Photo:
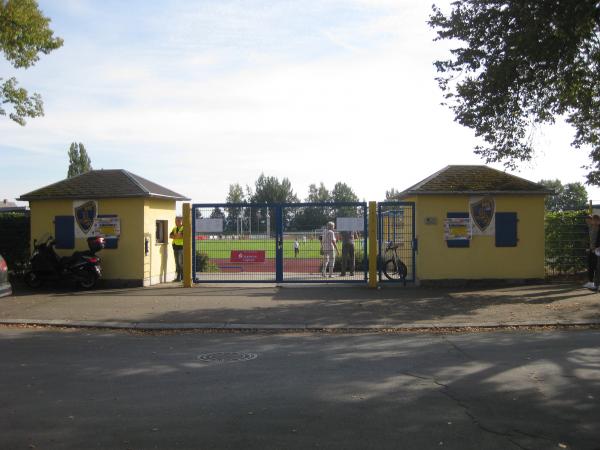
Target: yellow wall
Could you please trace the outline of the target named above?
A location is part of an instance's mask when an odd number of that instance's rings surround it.
[[[545,274],[544,269],[544,197],[540,195],[536,196],[514,195],[495,195],[496,212],[516,212],[518,220],[517,227],[517,247],[495,247],[495,236],[473,236],[469,248],[448,248],[444,239],[444,221],[448,212],[469,212],[469,196],[452,195],[440,196],[421,195],[416,197],[416,233],[418,240],[417,267],[416,273],[419,280],[452,279],[514,279],[543,278]],[[436,225],[425,225],[425,217],[436,217]]]
[[[102,260],[103,278],[111,280],[134,280],[146,284],[156,283],[174,277],[174,265],[172,253],[168,252],[168,244],[156,245],[155,240],[155,220],[161,219],[168,220],[170,227],[174,222],[176,201],[145,198],[133,198],[131,199],[98,199],[98,214],[111,214],[118,215],[120,219],[121,234],[117,249],[105,249],[98,253]],[[31,239],[41,239],[44,234],[54,235],[54,216],[73,215],[73,200],[39,200],[30,202],[31,214]],[[57,249],[57,253],[62,256],[70,255],[74,250],[88,250],[87,241],[75,238],[75,249]],[[144,250],[144,236],[150,239],[150,254],[146,258]]]
[[[155,284],[172,280],[176,277],[175,270],[175,262],[168,235],[175,225],[176,209],[176,203],[172,200],[164,200],[152,198],[148,198],[144,200],[144,233],[146,237],[150,238],[150,253],[144,259],[144,285]],[[167,233],[167,243],[161,244],[156,242],[156,220],[168,220]]]

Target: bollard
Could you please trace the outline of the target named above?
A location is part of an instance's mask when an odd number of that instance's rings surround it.
[[[192,287],[192,225],[191,208],[190,203],[183,203],[183,228],[184,232],[183,253],[183,286],[187,288]]]
[[[368,208],[368,230],[369,272],[368,282],[369,288],[377,288],[377,260],[378,256],[377,235],[377,209],[376,202],[370,201]]]

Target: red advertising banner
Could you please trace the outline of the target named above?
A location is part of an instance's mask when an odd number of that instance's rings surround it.
[[[248,250],[232,250],[231,253],[230,262],[240,262],[244,263],[261,262],[265,261],[265,250],[256,250],[252,251]]]

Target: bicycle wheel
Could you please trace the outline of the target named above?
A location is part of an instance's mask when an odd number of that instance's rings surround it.
[[[392,258],[386,261],[383,266],[383,272],[386,277],[390,280],[395,281],[405,281],[407,274],[407,268],[405,264],[400,260],[396,260]]]

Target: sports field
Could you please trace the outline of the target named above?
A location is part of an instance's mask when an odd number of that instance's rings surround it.
[[[275,238],[270,239],[249,240],[196,240],[196,251],[207,254],[210,259],[225,259],[230,257],[231,251],[236,250],[258,251],[265,250],[265,258],[270,259],[275,259]],[[309,240],[305,243],[299,240],[299,253],[297,258],[307,259],[320,258],[320,240]],[[294,241],[290,240],[284,240],[283,251],[284,259],[294,258]],[[362,250],[363,244],[362,240],[355,241],[355,251],[358,252]],[[341,253],[341,242],[338,242],[338,249]]]
[[[196,253],[207,255],[207,261],[203,263],[203,269],[199,269],[197,264],[198,275],[204,279],[258,279],[255,277],[269,276],[274,277],[276,252],[275,248],[276,242],[274,238],[253,239],[233,240],[228,239],[196,240]],[[295,278],[305,279],[309,275],[320,276],[323,258],[320,252],[320,240],[299,241],[299,251],[297,257],[294,252],[294,240],[284,239],[283,252],[283,270],[285,279]],[[362,257],[363,240],[357,241],[355,243],[355,254],[358,260]],[[357,261],[357,270],[355,276],[347,278],[360,279],[364,276],[360,270],[362,264]],[[336,259],[336,268],[339,272],[340,257],[342,248],[341,242],[337,242],[339,253]],[[264,251],[264,257],[260,254],[251,255],[250,253]],[[239,252],[248,252],[243,258],[239,256]]]

